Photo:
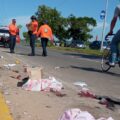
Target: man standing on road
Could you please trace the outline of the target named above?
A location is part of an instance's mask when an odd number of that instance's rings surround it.
[[[113,67],[115,66],[115,64],[117,57],[118,49],[118,45],[120,42],[120,31],[119,29],[113,38],[111,44],[111,55],[109,61],[109,65]],[[106,37],[113,34],[113,30],[116,24],[118,18],[120,18],[120,5],[117,5],[114,12],[114,15],[111,21],[110,30],[107,35]]]
[[[53,37],[52,30],[48,24],[48,22],[46,19],[43,23],[43,25],[41,25],[38,31],[37,36],[40,37],[41,37],[41,43],[43,51],[42,56],[45,56],[43,57],[47,56],[47,52],[46,48],[47,46],[48,40],[51,40],[52,44],[53,42]]]
[[[12,19],[12,22],[9,26],[10,40],[10,53],[15,53],[14,50],[16,43],[16,36],[18,33],[18,29],[16,25],[16,19]]]
[[[35,43],[37,35],[38,26],[38,22],[36,17],[35,16],[31,16],[31,23],[30,23],[26,25],[28,29],[28,32],[30,39],[31,53],[27,55],[31,56],[35,56]]]

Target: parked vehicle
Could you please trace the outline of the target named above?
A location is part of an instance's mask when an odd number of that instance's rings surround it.
[[[101,41],[93,41],[89,46],[89,48],[94,49],[100,49],[101,47]],[[107,42],[105,41],[103,41],[103,48],[104,50],[107,46]]]
[[[85,43],[79,40],[72,40],[70,41],[65,41],[64,45],[65,44],[64,46],[67,47],[71,47],[82,48],[86,48],[86,45],[84,44]]]
[[[54,45],[56,46],[60,46],[60,42],[58,41],[54,41]]]
[[[10,39],[9,28],[7,26],[4,26],[0,27],[0,45],[5,46],[3,47],[7,48],[9,47]],[[19,43],[20,43],[20,36],[18,34],[16,37],[16,42]]]
[[[78,42],[77,42],[76,46],[79,48],[86,48],[86,44],[85,46],[84,42],[80,41]]]
[[[9,47],[9,38],[10,34],[9,36],[9,31],[7,27],[0,27],[0,45],[1,45],[5,47]]]

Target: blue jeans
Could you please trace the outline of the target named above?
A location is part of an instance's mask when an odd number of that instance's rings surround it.
[[[35,55],[35,47],[36,35],[35,34],[31,34],[30,37],[30,41],[31,53],[33,55]]]
[[[48,38],[41,38],[41,43],[43,51],[42,56],[47,56],[47,50],[46,49],[48,41]]]
[[[15,51],[14,50],[16,43],[16,35],[10,35],[10,51],[11,53]]]
[[[110,50],[111,48],[111,55],[109,61],[111,63],[115,63],[117,60],[119,52],[119,48],[120,38],[120,31],[119,29],[115,35],[112,40]]]

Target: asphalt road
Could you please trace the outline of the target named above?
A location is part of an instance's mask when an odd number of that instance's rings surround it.
[[[118,67],[112,68],[109,72],[105,73],[104,74],[101,70],[101,62],[100,58],[98,58],[91,56],[81,54],[73,52],[64,52],[48,49],[48,55],[47,57],[43,57],[41,56],[42,52],[41,48],[37,48],[36,51],[36,56],[28,56],[28,53],[30,53],[30,47],[28,46],[17,46],[16,49],[16,54],[12,55],[6,52],[10,50],[2,50],[2,52],[4,52],[13,57],[18,58],[25,64],[27,64],[33,66],[40,66],[44,68],[44,73],[48,76],[53,76],[61,81],[67,86],[71,89],[74,89],[73,83],[75,82],[82,81],[86,82],[89,88],[97,94],[102,95],[113,96],[119,98],[120,98],[120,74],[120,68]]]

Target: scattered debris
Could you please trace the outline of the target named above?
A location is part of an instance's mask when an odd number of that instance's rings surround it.
[[[4,95],[10,95],[8,91],[6,91],[5,90]]]
[[[3,83],[0,82],[0,87],[3,87]]]
[[[24,115],[28,115],[28,113],[27,112],[23,112]]]
[[[120,105],[120,99],[112,97],[104,96],[102,96],[96,95],[96,99],[100,100],[99,103],[105,105],[106,105],[107,108],[114,111],[115,109],[115,105]]]
[[[25,78],[21,81],[17,83],[17,87],[22,87],[29,79],[29,77],[27,77]]]
[[[75,86],[82,87],[87,87],[87,84],[84,82],[81,81],[73,83]]]
[[[19,75],[15,78],[19,80],[21,79],[21,75]]]
[[[33,80],[41,80],[42,76],[42,68],[38,67],[26,67],[28,68],[24,68],[24,72],[27,72],[30,79]]]
[[[45,106],[47,108],[51,108],[51,106],[47,106],[49,105]]]
[[[59,91],[55,91],[51,89],[49,90],[57,95],[55,96],[63,97],[67,95],[68,94],[62,93]]]
[[[9,69],[12,67],[16,66],[16,64],[7,64],[3,66],[6,68]]]
[[[19,71],[17,70],[11,70],[14,71],[12,72],[19,73]]]
[[[55,69],[60,69],[60,67],[58,66],[53,69],[57,70]]]
[[[0,57],[2,59],[5,57],[1,56]]]
[[[20,64],[20,61],[18,60],[15,61],[16,64]]]
[[[10,105],[12,103],[8,100],[6,100],[6,104]]]
[[[82,97],[85,97],[96,98],[96,95],[93,93],[87,88],[82,88],[81,92],[80,90],[78,94],[79,95]]]
[[[82,97],[88,97],[93,98],[99,100],[99,103],[103,105],[106,105],[107,108],[114,111],[115,109],[115,105],[120,105],[120,99],[112,97],[104,96],[95,95],[95,94],[88,89],[84,88],[77,94],[80,95]]]

